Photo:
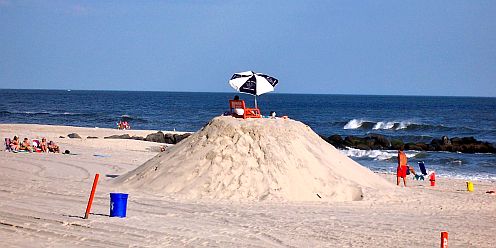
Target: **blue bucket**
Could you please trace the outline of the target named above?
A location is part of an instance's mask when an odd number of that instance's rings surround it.
[[[126,217],[126,213],[127,203],[128,194],[120,193],[110,193],[110,217],[119,217],[123,218]]]

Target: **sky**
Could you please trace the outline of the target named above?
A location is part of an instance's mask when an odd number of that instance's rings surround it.
[[[234,92],[227,83],[233,73],[250,70],[267,74],[280,79],[275,92],[280,93],[406,95],[481,96],[496,97],[496,1],[419,0],[391,1],[257,1],[172,0],[168,1],[25,1],[0,0],[0,88],[29,89],[120,90],[218,92]]]

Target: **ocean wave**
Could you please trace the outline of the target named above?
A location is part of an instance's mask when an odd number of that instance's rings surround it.
[[[393,158],[393,157],[397,157],[397,151],[389,150],[363,150],[352,148],[348,148],[345,150],[340,150],[341,153],[349,157],[360,158],[369,158],[375,160],[389,160]],[[412,158],[416,156],[420,152],[415,152],[411,151],[413,152],[405,152],[405,153],[408,158]]]
[[[376,130],[398,130],[407,129],[412,125],[414,125],[414,123],[407,121],[396,122],[392,121],[379,121],[377,122],[364,120],[362,119],[353,119],[349,121],[344,125],[343,129],[355,129]]]
[[[455,131],[459,132],[461,131],[472,132],[476,130],[466,127],[452,127],[441,125],[423,124],[417,123],[410,121],[372,121],[361,119],[352,119],[344,124],[343,129],[348,130],[355,130],[359,129],[364,130],[377,130],[410,131],[429,131],[446,132]]]

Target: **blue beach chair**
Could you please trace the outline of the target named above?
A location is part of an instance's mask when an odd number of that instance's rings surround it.
[[[419,161],[418,163],[421,173],[421,175],[415,175],[415,179],[418,180],[425,180],[425,176],[427,176],[428,175],[426,170],[425,165],[423,161]]]

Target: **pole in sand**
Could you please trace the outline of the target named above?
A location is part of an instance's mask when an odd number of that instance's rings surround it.
[[[90,196],[88,202],[85,214],[84,219],[88,219],[92,204],[95,192],[99,177],[99,176],[98,172],[95,176],[93,183],[93,184]]]
[[[448,248],[448,232],[441,232],[441,242],[440,247],[443,248]]]

